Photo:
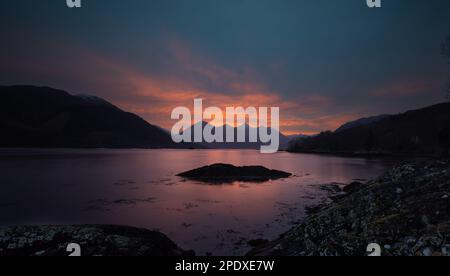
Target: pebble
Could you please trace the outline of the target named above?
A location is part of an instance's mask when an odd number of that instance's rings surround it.
[[[275,250],[282,250],[283,248],[284,247],[280,244],[279,244],[275,246],[274,249]]]
[[[425,248],[422,252],[423,256],[432,256],[432,250],[429,248]]]
[[[41,256],[45,254],[45,251],[39,251],[35,253],[35,256]]]
[[[442,254],[445,256],[450,256],[450,245],[444,245],[442,248]]]

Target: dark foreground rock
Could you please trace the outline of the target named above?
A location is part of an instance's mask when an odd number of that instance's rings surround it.
[[[71,243],[76,243],[80,245],[82,256],[186,256],[195,254],[191,251],[185,251],[180,248],[162,233],[149,230],[123,226],[101,225],[83,225],[79,226],[21,226],[4,228],[0,228],[0,256],[67,256],[71,253],[66,252],[67,245]]]
[[[226,164],[215,164],[213,165],[207,166],[178,174],[178,176],[199,181],[211,183],[231,183],[236,181],[247,182],[262,182],[284,178],[288,178],[292,174],[276,170],[271,170],[261,166],[250,166],[238,167]]]
[[[355,255],[359,256],[366,255],[367,244],[374,243],[380,244],[382,251],[382,255],[393,256],[450,256],[450,160],[423,160],[405,163],[394,168],[381,177],[366,184],[355,183],[347,189],[348,194],[308,216],[304,222],[274,241],[252,250],[248,255],[312,255],[316,256]]]

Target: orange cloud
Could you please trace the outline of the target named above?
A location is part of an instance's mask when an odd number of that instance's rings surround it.
[[[225,91],[212,91],[197,87],[190,78],[183,79],[150,75],[134,68],[99,56],[93,56],[89,59],[101,67],[108,68],[107,72],[113,72],[121,82],[120,87],[127,87],[127,97],[114,102],[120,107],[131,112],[139,114],[150,122],[169,129],[174,123],[170,118],[171,111],[176,107],[181,106],[193,107],[193,99],[198,98],[204,99],[204,107],[216,106],[224,110],[228,106],[241,107],[255,106],[280,107],[283,116],[284,112],[298,111],[303,108],[295,102],[282,99],[276,91],[272,91],[263,83],[256,82],[253,73],[248,72],[242,75],[207,61],[203,63],[193,61],[192,54],[181,46],[181,44],[177,43],[173,47],[178,66],[187,67],[201,76],[213,81],[228,81],[231,92]],[[304,102],[305,110],[311,108]]]
[[[171,42],[178,66],[185,67],[202,76],[212,81],[227,82],[232,92],[212,91],[196,87],[194,82],[188,78],[183,79],[160,76],[156,77],[122,64],[117,64],[109,60],[98,58],[96,60],[112,70],[119,72],[120,78],[132,92],[134,97],[116,102],[121,108],[140,115],[150,122],[161,126],[165,128],[170,129],[174,122],[170,118],[171,111],[177,106],[186,106],[193,109],[193,100],[198,97],[203,99],[204,108],[211,106],[217,106],[225,112],[225,108],[230,106],[239,107],[255,106],[280,107],[280,127],[282,132],[289,134],[303,133],[308,134],[314,134],[324,130],[333,130],[349,120],[359,118],[355,115],[323,115],[325,110],[334,104],[330,98],[315,94],[304,98],[290,99],[283,99],[277,91],[271,91],[264,83],[255,81],[257,78],[256,73],[249,70],[244,75],[234,72],[202,58],[194,58],[192,54],[178,42]],[[143,100],[136,102],[136,97]]]
[[[335,128],[344,119],[338,119],[332,116],[327,117],[323,116],[333,104],[332,99],[312,93],[308,97],[287,99],[282,97],[280,91],[275,91],[268,85],[264,81],[257,71],[251,68],[242,68],[238,70],[232,70],[221,65],[208,58],[193,52],[188,45],[175,38],[169,38],[167,43],[168,55],[169,68],[179,70],[172,74],[166,72],[162,74],[150,73],[117,58],[112,58],[98,54],[90,49],[74,46],[74,44],[58,45],[57,52],[42,50],[42,57],[53,57],[42,60],[23,61],[17,63],[20,71],[33,72],[39,76],[45,73],[45,78],[54,80],[44,85],[66,88],[70,91],[92,94],[102,97],[123,109],[137,114],[153,124],[169,129],[175,123],[170,119],[171,111],[178,106],[186,106],[192,109],[194,98],[203,98],[205,107],[216,106],[224,110],[229,106],[239,106],[243,107],[254,106],[280,107],[281,131],[289,133],[316,133],[322,130]],[[67,76],[72,77],[67,88]],[[33,68],[33,64],[41,65]]]
[[[357,114],[339,114],[335,115],[330,115],[314,117],[310,119],[292,118],[288,119],[284,119],[281,123],[281,129],[283,129],[283,133],[290,135],[291,134],[298,134],[300,128],[302,134],[316,134],[321,131],[334,130],[341,126],[345,123],[362,117],[361,115]]]

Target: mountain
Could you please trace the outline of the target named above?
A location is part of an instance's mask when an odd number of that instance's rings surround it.
[[[393,154],[439,154],[448,150],[449,145],[450,121],[450,103],[442,103],[425,108],[406,112],[402,114],[387,116],[383,115],[367,119],[363,119],[347,124],[333,132],[324,132],[314,137],[295,140],[288,149],[293,152],[349,153]]]
[[[77,94],[79,95],[74,95],[92,104],[93,105],[108,107],[116,109],[118,109],[117,107],[103,99],[92,95],[82,94]]]
[[[87,148],[157,148],[174,146],[170,135],[157,126],[153,126],[134,114],[125,112],[108,102],[95,96],[83,95],[74,96],[64,91],[46,87],[26,86],[0,86],[0,127],[2,135],[0,135],[0,147],[52,147]]]
[[[301,139],[310,137],[309,135],[299,134],[295,134],[293,135],[286,135],[286,137],[290,140],[288,141],[296,139]]]
[[[191,147],[206,149],[260,149],[261,145],[265,145],[261,142],[253,143],[248,142],[249,131],[255,129],[246,124],[245,126],[246,140],[247,142],[218,143],[217,142],[209,143],[204,141],[200,143],[192,143]],[[280,150],[287,149],[290,139],[284,135],[280,131],[279,133]],[[226,141],[226,133],[234,132],[235,141],[237,138],[237,134],[238,128],[233,127],[229,125],[225,125],[223,136],[223,141]],[[190,128],[192,139],[194,142],[194,132],[195,124]],[[202,126],[202,130],[209,124],[206,122],[201,122]],[[265,128],[261,128],[260,130],[265,132],[268,130]],[[272,131],[277,131],[275,130],[269,130],[269,134]],[[259,129],[256,130],[259,134]],[[213,132],[214,134],[215,129],[214,127]],[[201,123],[197,123],[197,125]]]
[[[362,118],[357,120],[346,123],[337,129],[335,132],[339,132],[355,127],[366,125],[377,122],[386,118],[390,117],[392,115],[377,115],[379,116],[374,116],[366,118]]]

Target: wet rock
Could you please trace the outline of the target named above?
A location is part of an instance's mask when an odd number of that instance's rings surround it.
[[[247,242],[248,245],[252,247],[257,247],[262,246],[268,243],[269,241],[265,239],[253,239],[255,240],[251,240]]]
[[[345,186],[343,189],[344,192],[349,194],[352,193],[353,193],[361,189],[364,185],[363,183],[355,181]]]
[[[308,215],[312,215],[317,213],[323,209],[324,209],[325,205],[324,204],[320,204],[318,205],[310,206],[306,206],[305,209],[306,214]]]
[[[271,170],[261,166],[250,166],[238,167],[226,164],[216,164],[207,166],[189,171],[178,174],[177,176],[198,181],[210,183],[230,183],[238,181],[243,182],[265,182],[271,180],[275,180],[290,177],[292,174],[286,172],[275,170]]]
[[[0,256],[67,256],[71,253],[66,252],[67,245],[71,243],[78,243],[81,247],[81,252],[82,256],[187,256],[194,255],[194,251],[186,251],[180,248],[163,234],[159,232],[136,228],[123,226],[103,225],[83,225],[79,226],[23,226],[9,227],[0,229]]]
[[[341,189],[339,184],[337,183],[333,183],[329,184],[325,184],[320,186],[320,189],[329,193],[331,194],[329,195],[334,195],[339,193],[342,192],[342,189]]]

